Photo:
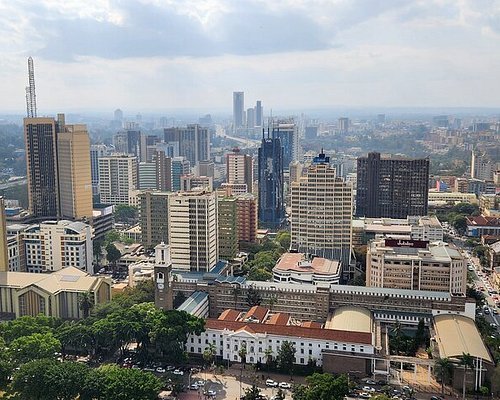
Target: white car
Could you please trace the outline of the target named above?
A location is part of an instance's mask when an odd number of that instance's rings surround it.
[[[184,372],[180,370],[176,369],[173,371],[174,376],[175,375],[179,375],[180,376],[184,375]]]
[[[157,373],[164,373],[166,372],[165,368],[161,367],[157,367],[156,370]]]
[[[291,387],[291,385],[289,383],[285,382],[281,382],[280,384],[279,382],[279,387],[283,389],[290,389]]]
[[[364,386],[362,389],[363,391],[368,392],[375,392],[375,389],[369,386]]]
[[[277,387],[278,385],[278,383],[271,379],[267,379],[266,382],[266,386],[271,387]]]
[[[199,385],[196,383],[194,383],[190,385],[189,388],[191,390],[197,390],[199,389]]]

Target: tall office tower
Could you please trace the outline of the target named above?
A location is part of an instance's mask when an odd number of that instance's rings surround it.
[[[172,191],[172,158],[167,156],[163,150],[160,150],[155,152],[154,159],[156,175],[156,188],[161,191]]]
[[[140,135],[140,155],[139,162],[144,162],[151,161],[151,158],[148,158],[148,148],[155,145],[160,142],[160,138],[158,136],[154,135],[149,135],[142,133]]]
[[[114,112],[114,120],[117,121],[123,121],[123,111],[120,109],[116,109]]]
[[[218,234],[219,256],[221,259],[230,260],[234,259],[238,251],[238,238],[237,215],[237,200],[233,197],[220,197],[217,204],[218,212]]]
[[[164,141],[167,143],[177,143],[179,148],[179,156],[184,157],[190,162],[193,167],[199,162],[210,159],[210,133],[208,128],[204,128],[197,124],[192,124],[184,128],[166,128],[164,131]]]
[[[5,214],[5,202],[3,198],[4,197],[0,197],[0,272],[7,272],[9,269],[9,258],[7,242],[6,215]]]
[[[488,181],[492,181],[494,172],[497,170],[497,163],[492,161],[485,152],[482,152],[478,150],[472,150],[471,169],[471,177],[477,179]]]
[[[146,249],[151,249],[161,243],[169,243],[169,219],[168,215],[169,199],[172,193],[156,191],[151,191],[144,191],[139,194],[140,223],[142,236],[142,243]]]
[[[243,127],[244,121],[244,92],[233,92],[233,129],[235,130],[239,128]]]
[[[95,144],[90,146],[90,157],[91,169],[92,191],[95,196],[99,193],[99,171],[98,167],[99,163],[98,162],[99,158],[106,156],[110,154],[110,148],[103,144]]]
[[[139,159],[140,155],[140,144],[141,132],[136,129],[128,129],[116,133],[113,137],[113,143],[115,147],[115,151],[118,153],[136,155]]]
[[[129,191],[137,188],[137,156],[118,154],[105,157],[99,159],[99,184],[101,199],[101,203],[114,204],[129,204]]]
[[[172,260],[174,268],[189,271],[211,271],[218,261],[218,234],[217,211],[217,200],[215,192],[209,193],[201,191],[175,193],[170,197],[169,210],[170,231],[169,236],[169,243],[171,247]]]
[[[181,190],[181,176],[185,175],[190,174],[191,171],[190,162],[183,157],[174,157],[171,162],[172,166],[172,186],[171,191],[177,191]]]
[[[47,118],[35,117],[35,118],[24,118],[24,131],[26,151],[29,209],[30,213],[36,217],[47,218],[56,218],[59,214],[58,183],[57,156],[57,132],[56,121],[52,118]]]
[[[271,138],[268,131],[267,138],[263,136],[261,146],[258,151],[258,174],[259,208],[258,217],[262,225],[272,229],[276,229],[280,227],[283,221],[285,212],[284,207],[284,185],[283,162],[284,154],[280,139],[273,130]]]
[[[360,157],[357,161],[357,183],[356,216],[372,217],[405,218],[409,216],[422,216],[427,215],[428,203],[429,159],[412,159],[397,157],[388,157],[382,156],[378,153],[369,153],[367,157]]]
[[[256,126],[255,122],[256,120],[255,113],[255,109],[253,108],[249,108],[247,109],[246,118],[246,126],[248,129],[252,129]]]
[[[246,184],[246,191],[250,193],[253,191],[253,159],[251,155],[240,153],[240,149],[234,148],[232,153],[228,153],[226,156],[226,181],[230,184]]]
[[[140,162],[138,168],[138,189],[142,190],[151,189],[157,189],[158,187],[157,175],[156,162]]]
[[[170,157],[170,158],[179,156],[179,152],[178,143],[166,143],[162,141],[156,143],[152,145],[147,146],[146,154],[146,158],[147,162],[153,162],[157,151],[163,151],[166,157]]]
[[[89,273],[93,273],[92,266],[93,257],[92,234],[92,226],[78,221],[74,222],[66,220],[61,220],[57,221],[46,221],[40,224],[32,225],[22,233],[25,246],[26,262],[27,272],[48,272],[57,271],[63,268],[70,267],[78,268]]]
[[[281,121],[273,124],[273,135],[280,139],[281,145],[284,149],[283,154],[283,161],[282,161],[284,170],[288,170],[291,162],[299,160],[299,142],[298,129],[296,124],[292,122]]]
[[[318,128],[317,126],[306,126],[305,131],[305,136],[304,136],[306,140],[313,140],[317,138]]]
[[[236,197],[237,216],[236,220],[237,232],[237,239],[239,244],[244,243],[255,243],[257,236],[258,222],[257,199],[253,194],[248,193],[241,195]]]
[[[330,159],[323,154],[318,155],[308,169],[306,175],[291,184],[291,246],[298,251],[329,259],[341,260],[345,268],[350,261],[352,238],[352,231],[351,227],[352,219],[353,197],[352,185],[337,177],[335,169],[330,164]]]
[[[289,188],[293,182],[298,182],[301,176],[302,176],[302,172],[304,167],[301,163],[297,162],[293,162],[290,164],[289,175]]]
[[[259,99],[256,103],[255,110],[255,126],[262,127],[263,125],[263,112],[262,103]]]
[[[383,288],[432,291],[437,292],[448,292],[455,295],[464,295],[467,287],[467,264],[462,254],[454,246],[441,242],[430,243],[426,241],[412,240],[382,239],[374,239],[368,246],[367,253],[366,286]]]
[[[85,125],[66,125],[64,121],[64,115],[58,114],[57,160],[59,175],[60,217],[68,219],[81,219],[83,218],[92,219],[93,213],[91,173],[90,154],[90,142],[88,133]]]
[[[215,177],[215,165],[213,161],[209,160],[205,160],[199,162],[196,169],[197,169],[197,175],[200,176],[205,176],[213,178]]]
[[[342,117],[338,119],[338,129],[339,133],[344,134],[348,133],[349,131],[349,127],[350,123],[349,118],[345,117]]]

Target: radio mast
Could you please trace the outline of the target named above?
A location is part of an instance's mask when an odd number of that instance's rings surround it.
[[[26,94],[27,118],[33,118],[37,117],[36,98],[35,89],[34,66],[32,57],[30,56],[28,59],[28,70],[29,86],[26,87]]]

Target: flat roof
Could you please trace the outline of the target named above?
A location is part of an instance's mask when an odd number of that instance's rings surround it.
[[[319,257],[316,257],[309,261],[304,253],[284,253],[280,258],[273,270],[289,271],[297,272],[321,274],[326,275],[339,274],[340,263],[336,260],[331,260]]]
[[[327,329],[332,329],[353,332],[358,332],[373,333],[373,315],[369,310],[363,307],[349,306],[344,306],[336,309],[333,313],[329,315],[325,327]]]
[[[436,341],[439,347],[440,358],[460,358],[464,353],[469,354],[473,357],[482,359],[492,363],[492,359],[481,338],[480,334],[475,324],[474,320],[464,316],[453,314],[447,314],[443,315],[438,315],[434,317],[434,326],[436,333]]]

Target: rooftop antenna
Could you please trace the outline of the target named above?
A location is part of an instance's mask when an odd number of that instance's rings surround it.
[[[36,98],[35,89],[34,66],[33,60],[31,56],[28,59],[28,70],[29,86],[26,87],[26,94],[27,118],[33,118],[37,117]]]

